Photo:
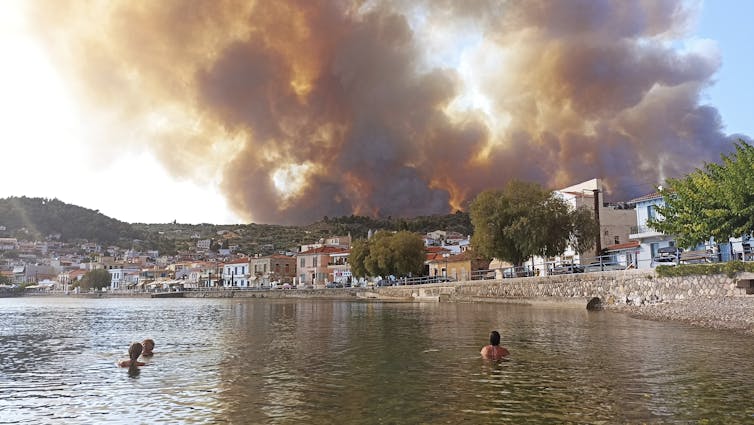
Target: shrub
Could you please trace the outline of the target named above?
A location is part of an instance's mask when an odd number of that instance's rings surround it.
[[[732,262],[705,264],[686,264],[674,266],[670,266],[664,265],[656,267],[657,275],[661,277],[677,277],[697,275],[709,275],[724,274],[729,277],[733,277],[740,272],[754,272],[754,263],[749,262],[745,263],[740,261],[730,261]]]

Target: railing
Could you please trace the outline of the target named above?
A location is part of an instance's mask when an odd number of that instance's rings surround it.
[[[657,232],[656,230],[651,227],[647,225],[640,225],[636,226],[631,226],[630,229],[630,234],[636,234],[653,232]]]

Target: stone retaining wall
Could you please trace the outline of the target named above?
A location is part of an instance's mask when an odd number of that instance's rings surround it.
[[[596,297],[608,304],[627,304],[638,305],[646,303],[688,299],[698,297],[719,297],[745,295],[747,290],[737,287],[737,279],[721,275],[659,278],[653,271],[639,270],[627,270],[596,273],[587,273],[540,277],[518,278],[489,281],[472,281],[416,286],[382,287],[377,290],[380,296],[401,297],[409,296],[419,300],[475,301],[514,300],[526,301],[546,299],[559,302],[570,301],[584,305],[589,300]]]
[[[726,297],[746,294],[746,290],[737,286],[738,279],[722,275],[658,278],[654,271],[638,270],[598,272],[539,277],[518,278],[482,281],[469,281],[411,286],[399,286],[370,289],[322,289],[254,291],[229,290],[186,292],[185,297],[238,298],[290,298],[394,300],[435,301],[456,301],[463,302],[482,301],[505,302],[547,302],[570,303],[584,307],[588,301],[596,297],[606,304],[622,304],[637,305],[667,301],[691,299],[699,297]]]

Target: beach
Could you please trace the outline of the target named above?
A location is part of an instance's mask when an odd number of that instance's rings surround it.
[[[628,314],[634,317],[648,320],[681,322],[700,327],[728,330],[754,335],[754,296],[745,296],[721,297],[698,297],[681,300],[676,300],[650,304],[638,305],[615,304],[605,306],[606,310]]]

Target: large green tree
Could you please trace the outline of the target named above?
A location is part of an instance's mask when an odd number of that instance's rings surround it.
[[[396,276],[419,275],[423,272],[425,256],[424,243],[419,235],[408,231],[401,231],[396,233],[384,232],[377,232],[370,240],[362,239],[358,240],[353,243],[349,257],[352,272],[356,277],[398,275]]]
[[[105,288],[109,286],[111,282],[111,277],[110,273],[106,270],[102,269],[97,269],[89,271],[85,274],[80,283],[80,285],[84,290],[93,289],[100,289]]]
[[[651,227],[666,234],[675,235],[680,246],[692,247],[713,237],[719,241],[726,241],[730,238],[754,233],[754,147],[742,139],[735,144],[735,149],[730,155],[722,155],[720,164],[708,163],[701,169],[697,169],[685,177],[677,179],[668,179],[666,187],[660,189],[665,204],[657,207],[658,217],[647,222]]]
[[[472,242],[475,252],[484,256],[497,258],[519,266],[526,260],[535,255],[546,257],[562,254],[570,243],[581,253],[593,247],[598,233],[598,226],[591,212],[585,209],[573,209],[564,199],[535,183],[515,181],[510,182],[501,190],[490,190],[480,193],[471,204],[470,215],[474,230]]]

